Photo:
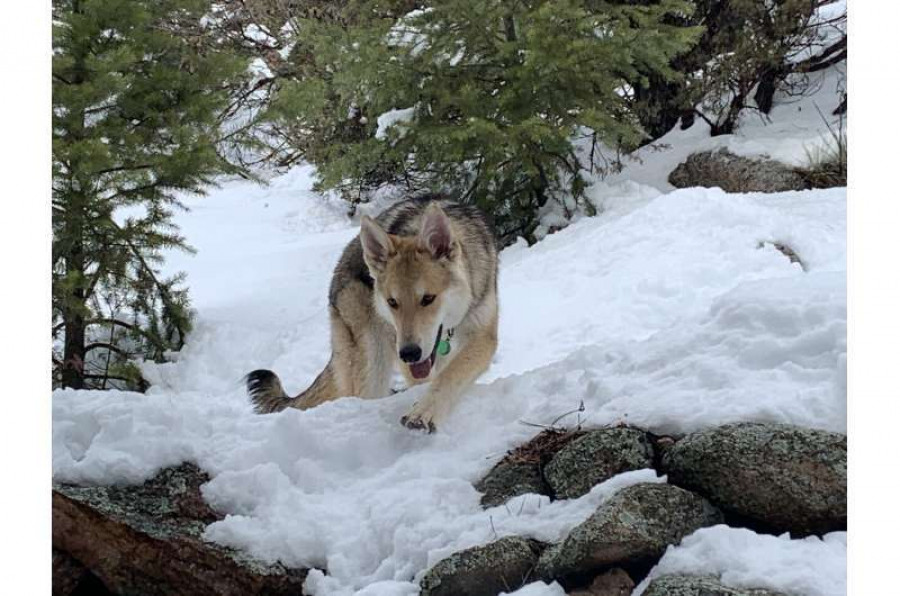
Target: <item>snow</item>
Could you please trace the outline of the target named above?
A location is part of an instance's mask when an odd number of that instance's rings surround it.
[[[427,33],[430,29],[428,25],[421,27],[421,19],[434,10],[432,7],[421,9],[415,9],[406,14],[396,22],[386,36],[385,43],[389,46],[404,47],[414,56],[419,55],[428,45],[430,40]]]
[[[273,77],[274,75],[266,62],[261,58],[254,58],[248,66],[248,72],[252,74],[256,80]]]
[[[259,558],[328,569],[329,575],[312,575],[307,590],[320,594],[410,594],[427,567],[454,551],[518,532],[547,541],[558,540],[618,488],[642,481],[661,481],[649,469],[616,477],[578,500],[549,503],[546,497],[527,495],[483,512],[472,484],[508,449],[538,432],[522,421],[545,425],[584,402],[583,421],[590,426],[627,421],[659,432],[682,433],[737,420],[771,420],[841,431],[846,429],[845,190],[731,196],[718,190],[690,189],[654,196],[637,186],[621,197],[606,196],[607,210],[596,218],[586,218],[530,248],[517,244],[502,253],[500,347],[494,364],[439,433],[428,437],[404,429],[397,421],[422,391],[421,387],[381,400],[342,399],[305,412],[293,411],[254,417],[238,380],[247,371],[263,366],[277,370],[292,393],[311,381],[328,359],[326,292],[330,271],[355,228],[338,201],[324,201],[311,191],[311,169],[297,169],[263,189],[244,182],[228,184],[205,199],[195,199],[179,222],[198,255],[173,255],[170,267],[187,269],[197,312],[196,330],[174,362],[143,367],[153,386],[148,393],[56,391],[53,398],[55,480],[92,483],[139,482],[161,467],[191,459],[212,474],[203,496],[228,517],[206,528],[206,539],[245,549]],[[773,241],[789,243],[804,260],[806,271],[766,244]]]
[[[776,536],[756,534],[752,531],[720,525],[699,530],[684,539],[679,545],[670,547],[645,580],[635,588],[634,596],[641,596],[653,578],[666,575],[716,575],[725,585],[735,588],[766,588],[790,596],[844,596],[847,592],[846,568],[847,532],[834,532],[819,538],[814,536],[801,539],[793,539],[788,535]]]
[[[415,116],[415,107],[400,109],[393,109],[380,115],[377,120],[377,129],[375,135],[375,139],[383,140],[388,137],[388,129],[394,127],[398,127],[398,134],[402,136],[405,130],[404,124],[412,121]]]
[[[831,2],[817,7],[809,23],[810,29],[814,29],[813,36],[809,44],[801,44],[799,51],[788,57],[788,62],[799,62],[819,54],[843,37],[847,35],[847,0],[834,0]]]
[[[550,584],[542,582],[533,582],[513,592],[508,593],[504,592],[499,596],[565,596],[567,592],[555,581]]]
[[[243,32],[244,37],[254,42],[266,45],[273,45],[277,44],[277,39],[273,36],[262,26],[256,23],[252,23],[244,27]]]
[[[422,386],[381,400],[341,399],[310,410],[254,416],[239,379],[255,367],[275,369],[291,394],[308,385],[328,360],[327,289],[335,262],[358,228],[343,202],[314,193],[312,168],[298,167],[262,186],[230,180],[204,197],[184,197],[192,211],[175,215],[196,255],[171,254],[167,273],[186,270],[196,316],[195,329],[172,362],[142,366],[152,386],[147,394],[59,390],[53,394],[53,468],[55,481],[86,483],[135,483],[184,460],[195,461],[212,476],[203,497],[226,517],[206,528],[205,537],[264,559],[328,569],[310,573],[305,590],[318,595],[413,596],[426,569],[451,552],[515,533],[557,541],[619,489],[640,482],[664,482],[649,469],[616,476],[579,499],[553,502],[540,495],[525,495],[483,512],[473,485],[507,450],[537,434],[539,427],[585,405],[577,416],[589,427],[627,421],[660,433],[682,434],[731,421],[778,421],[846,433],[846,189],[766,194],[728,194],[718,189],[671,189],[664,177],[688,152],[720,145],[795,157],[805,141],[819,134],[808,111],[781,104],[771,125],[749,123],[739,136],[710,138],[701,124],[662,138],[671,148],[647,148],[620,173],[595,183],[588,192],[601,214],[583,218],[531,247],[520,241],[501,253],[499,349],[492,366],[436,435],[424,435],[404,429],[397,421],[423,391]],[[688,571],[720,574],[725,582],[771,581],[762,585],[815,596],[831,595],[845,582],[843,534],[800,541],[714,527],[699,531],[668,552],[654,573]],[[537,582],[514,593],[559,596],[562,588]],[[774,242],[789,245],[802,259],[803,268],[774,248]],[[569,414],[559,424],[575,424],[577,414]],[[359,210],[372,214],[384,203]]]

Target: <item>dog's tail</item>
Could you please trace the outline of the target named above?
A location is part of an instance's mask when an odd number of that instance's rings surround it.
[[[256,370],[246,375],[244,380],[255,411],[261,414],[278,412],[290,407],[301,409],[306,409],[338,397],[331,363],[329,363],[308,389],[295,397],[289,397],[283,388],[278,376],[270,370]]]

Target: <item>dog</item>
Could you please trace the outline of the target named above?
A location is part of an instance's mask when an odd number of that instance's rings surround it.
[[[433,432],[443,422],[469,387],[487,370],[497,347],[498,314],[498,248],[488,217],[475,207],[454,202],[439,196],[425,196],[399,202],[375,217],[362,216],[360,233],[346,246],[333,273],[329,294],[329,309],[332,354],[329,362],[310,387],[295,397],[288,397],[275,373],[258,369],[245,376],[248,392],[257,413],[277,412],[289,407],[306,409],[343,396],[375,398],[389,395],[392,375],[399,368],[409,386],[430,382],[427,392],[400,421],[405,427]]]

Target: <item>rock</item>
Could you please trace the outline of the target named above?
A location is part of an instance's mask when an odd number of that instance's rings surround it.
[[[665,453],[662,466],[670,482],[702,494],[723,510],[777,532],[789,531],[796,535],[827,532],[846,529],[847,505],[847,444],[845,435],[782,424],[741,423],[728,425],[688,435]]]
[[[723,148],[716,151],[708,151],[692,154],[669,175],[669,183],[678,188],[695,187],[719,187],[728,192],[775,192],[807,189],[808,184],[803,176],[790,166],[765,157],[750,158],[736,155]]]
[[[660,557],[668,545],[678,543],[684,537],[703,527],[721,523],[722,514],[702,497],[672,485],[645,483],[625,488],[614,495],[583,523],[575,527],[562,542],[547,549],[538,562],[537,573],[540,578],[559,579],[595,573],[609,567],[645,562]]]
[[[653,451],[645,432],[633,428],[617,427],[590,431],[565,445],[550,461],[544,469],[544,476],[558,498],[577,498],[589,492],[593,486],[623,472],[653,467]]]
[[[588,588],[573,591],[568,593],[568,596],[630,596],[635,586],[634,582],[628,574],[623,570],[619,568],[615,568],[596,577]]]
[[[660,577],[652,580],[642,596],[781,596],[779,593],[763,589],[734,588],[723,585],[717,578],[710,576],[685,576],[674,575]]]
[[[53,549],[52,554],[52,592],[53,596],[68,596],[72,594],[80,583],[90,572],[84,566],[69,555],[59,550]]]
[[[421,582],[421,596],[494,596],[501,592],[511,592],[519,588],[530,580],[542,547],[541,543],[514,536],[502,538],[486,545],[475,547],[458,552],[438,562],[426,573]]]
[[[798,264],[804,271],[807,271],[807,266],[801,259],[791,246],[780,242],[760,242],[757,248],[763,248],[767,246],[771,246],[783,255],[788,258],[789,261],[794,264]]]
[[[521,494],[534,493],[551,496],[552,490],[544,479],[543,469],[556,453],[566,445],[584,434],[582,430],[546,429],[527,442],[510,451],[482,480],[475,484],[475,488],[483,493],[481,502],[483,507],[490,507],[502,504],[511,498]]]
[[[264,564],[233,550],[203,541],[201,535],[206,525],[219,518],[201,498],[199,488],[209,477],[191,463],[182,465],[164,470],[140,486],[80,487],[68,485],[54,485],[52,497],[53,548],[78,561],[112,592],[134,596],[172,594],[207,596],[211,594],[228,595],[252,594],[283,595],[301,593],[306,574],[305,569],[289,569],[279,564]]]
[[[500,462],[480,481],[475,485],[476,489],[483,494],[481,501],[482,506],[491,507],[503,504],[509,499],[522,494],[534,493],[541,494],[549,494],[549,488],[543,478],[539,464],[532,462],[517,463],[504,460]]]

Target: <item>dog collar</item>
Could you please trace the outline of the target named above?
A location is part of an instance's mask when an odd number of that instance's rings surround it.
[[[454,333],[454,329],[447,329],[447,339],[445,340],[440,336],[443,335],[442,331],[439,331],[439,340],[437,344],[436,350],[438,355],[444,356],[450,353],[451,349],[451,345],[450,341]]]

